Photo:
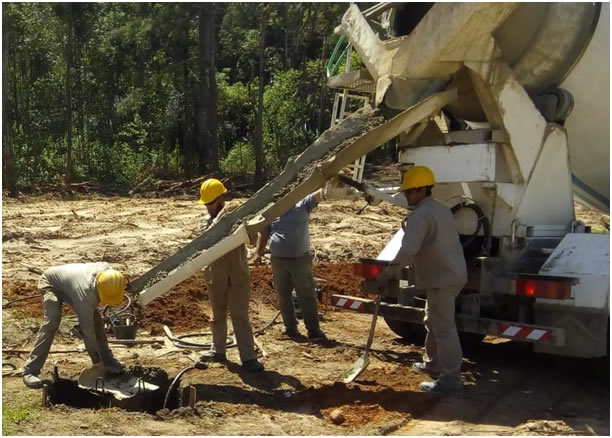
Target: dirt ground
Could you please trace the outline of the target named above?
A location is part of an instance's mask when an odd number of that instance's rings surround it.
[[[477,349],[466,351],[463,367],[466,390],[463,396],[445,397],[419,392],[418,383],[426,378],[412,371],[410,365],[423,354],[423,347],[402,341],[379,318],[369,368],[352,384],[339,383],[363,350],[372,316],[321,306],[322,328],[335,341],[324,345],[289,340],[280,334],[280,318],[257,337],[260,358],[267,370],[254,375],[242,371],[236,348],[228,350],[229,362],[186,373],[180,385],[196,387],[196,409],[184,408],[152,414],[125,411],[115,408],[96,410],[60,405],[40,409],[41,392],[24,388],[19,373],[43,317],[36,287],[38,276],[34,271],[67,262],[107,261],[134,279],[194,238],[203,209],[191,197],[133,198],[90,196],[66,198],[45,196],[2,201],[2,250],[3,434],[10,435],[598,435],[609,436],[609,382],[592,377],[585,361],[555,358],[533,354],[525,346],[487,338]],[[361,210],[366,203],[335,201],[322,203],[312,214],[311,231],[316,275],[327,299],[332,293],[360,295],[360,281],[352,273],[351,263],[360,257],[375,257],[398,226],[403,213],[399,208],[382,205]],[[192,363],[198,352],[176,348],[163,336],[163,323],[177,335],[210,330],[208,295],[202,276],[197,274],[146,307],[138,339],[159,339],[162,347],[111,345],[116,355],[124,364],[162,367],[171,377]],[[67,311],[52,349],[44,373],[51,371],[55,360],[62,376],[72,377],[89,364],[87,355],[79,351],[81,341],[69,334],[74,322]],[[277,312],[270,268],[266,265],[252,268],[251,322],[255,331],[266,326]],[[582,219],[596,227],[609,228],[609,217],[579,210]],[[331,421],[332,414],[344,417],[338,425]],[[30,296],[35,298],[7,304],[12,300]]]

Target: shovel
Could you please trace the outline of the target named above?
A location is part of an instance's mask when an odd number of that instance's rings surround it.
[[[376,301],[370,330],[368,338],[363,356],[357,359],[353,364],[350,371],[347,375],[343,380],[343,383],[349,383],[353,381],[366,369],[369,364],[369,350],[372,343],[376,324],[377,318],[382,296],[382,294],[378,294]]]

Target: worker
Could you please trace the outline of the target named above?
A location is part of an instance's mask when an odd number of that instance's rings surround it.
[[[201,360],[226,362],[227,328],[227,312],[230,311],[233,326],[240,357],[244,369],[253,372],[261,371],[265,368],[256,358],[253,334],[248,315],[250,281],[246,247],[242,245],[228,253],[210,265],[204,268],[204,277],[207,285],[212,312],[212,329],[213,343],[210,352],[202,356]],[[200,189],[200,204],[204,204],[208,213],[202,221],[202,232],[206,231],[226,214],[236,208],[238,204],[234,202],[224,202],[227,190],[220,180],[212,178],[203,182]]]
[[[68,304],[76,313],[86,349],[93,364],[103,363],[106,375],[121,374],[124,370],[123,365],[115,359],[109,347],[102,319],[97,309],[98,305],[116,305],[122,302],[126,286],[125,277],[106,263],[79,263],[62,265],[50,268],[43,273],[37,286],[41,294],[45,321],[39,329],[34,347],[24,366],[23,381],[28,388],[39,388],[43,386],[39,375],[49,353],[52,342],[61,322],[63,302]]]
[[[391,266],[385,269],[377,278],[378,288],[384,288],[389,280],[397,275],[401,269],[409,265],[414,265],[416,288],[426,290],[426,302],[424,320],[427,333],[425,343],[425,355],[423,362],[414,363],[412,367],[415,371],[428,373],[438,380],[421,382],[420,387],[423,391],[442,392],[453,392],[462,389],[460,370],[462,359],[462,351],[455,323],[455,299],[467,281],[467,270],[463,252],[454,218],[449,208],[431,198],[431,190],[435,183],[434,175],[430,169],[424,166],[415,166],[405,172],[400,190],[404,195],[412,211],[402,223],[404,234],[400,249]]]
[[[320,329],[316,294],[312,266],[312,257],[310,253],[309,222],[309,215],[324,197],[324,189],[320,189],[302,199],[289,210],[275,220],[258,235],[254,263],[260,264],[268,241],[270,240],[271,263],[275,288],[284,324],[283,333],[290,338],[296,340],[303,338],[299,331],[293,301],[292,293],[294,289],[301,309],[309,340],[315,342],[323,342],[328,340],[324,332]]]

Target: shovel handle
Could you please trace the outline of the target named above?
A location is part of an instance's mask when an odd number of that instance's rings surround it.
[[[373,340],[376,323],[382,296],[381,294],[378,294],[377,297],[374,310],[373,315],[370,331],[365,350],[365,354],[367,355],[371,346]]]

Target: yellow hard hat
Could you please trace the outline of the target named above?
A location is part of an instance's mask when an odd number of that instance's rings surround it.
[[[403,178],[403,182],[401,186],[400,191],[404,191],[409,189],[416,188],[432,186],[435,184],[435,181],[433,173],[428,167],[424,166],[414,166],[406,171]]]
[[[101,303],[107,305],[116,305],[122,302],[126,286],[126,280],[122,273],[113,269],[108,269],[99,273],[96,277],[96,282],[99,298]]]
[[[200,197],[199,204],[207,204],[213,201],[228,191],[220,180],[212,178],[203,182],[200,189]]]

